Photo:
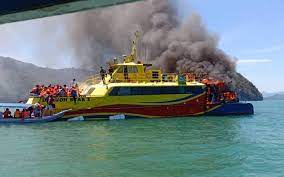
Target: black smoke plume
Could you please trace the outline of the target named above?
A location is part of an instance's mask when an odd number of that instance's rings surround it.
[[[68,24],[70,30],[69,35],[75,54],[78,59],[78,63],[84,67],[98,68],[99,65],[104,65],[107,58],[129,53],[130,49],[131,40],[135,31],[140,30],[142,39],[139,44],[139,54],[140,60],[146,60],[157,67],[161,67],[165,72],[192,72],[196,74],[205,73],[215,78],[224,80],[234,86],[236,76],[235,61],[218,48],[218,38],[215,34],[208,32],[199,15],[193,12],[185,21],[181,21],[178,17],[174,2],[166,0],[150,0],[131,4],[75,14]]]
[[[114,57],[130,53],[130,44],[136,30],[141,31],[141,38],[138,44],[138,48],[139,60],[144,60],[144,62],[151,63],[156,67],[162,68],[166,72],[192,72],[196,74],[206,73],[215,78],[223,80],[230,84],[243,100],[262,100],[262,95],[252,83],[236,72],[235,65],[235,60],[218,48],[218,39],[217,35],[208,31],[202,21],[201,17],[193,11],[190,16],[184,20],[178,17],[177,9],[175,5],[176,0],[148,0],[140,2],[72,14],[5,25],[0,27],[0,47],[5,48],[9,43],[13,49],[13,42],[17,44],[19,42],[25,44],[29,51],[30,56],[37,62],[43,66],[60,67],[66,67],[65,63],[71,62],[74,66],[86,69],[90,69],[94,72],[98,72],[99,66],[104,66],[108,60]],[[9,73],[0,71],[0,75],[8,81],[14,81],[14,78]],[[5,81],[0,84],[0,91],[11,91]],[[21,77],[27,71],[17,68],[18,73],[17,77],[24,81],[26,79]],[[25,85],[14,89],[29,92],[22,88],[31,88],[32,84]],[[30,75],[28,80],[34,79]],[[4,68],[7,66],[0,63]]]

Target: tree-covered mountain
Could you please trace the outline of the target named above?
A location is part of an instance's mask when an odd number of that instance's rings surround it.
[[[262,101],[263,99],[263,97],[261,93],[252,82],[251,82],[239,73],[237,73],[237,77],[238,77],[237,81],[236,86],[237,89],[235,90],[237,93],[240,100],[247,101]]]
[[[264,93],[264,99],[267,100],[284,100],[284,92],[277,92],[273,93]]]
[[[26,63],[9,58],[0,57],[0,102],[15,102],[21,99],[25,99],[27,98],[32,87],[37,84],[58,84],[56,83],[65,84],[70,84],[72,79],[75,78],[79,81],[85,79],[89,76],[93,74],[92,72],[80,69],[69,68],[67,69],[54,69],[39,67],[30,63]]]

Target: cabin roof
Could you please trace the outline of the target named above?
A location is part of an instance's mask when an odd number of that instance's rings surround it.
[[[118,66],[143,66],[143,64],[139,64],[134,62],[131,62],[127,63],[123,63],[115,64]]]

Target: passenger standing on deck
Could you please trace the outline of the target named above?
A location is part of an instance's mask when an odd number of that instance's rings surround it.
[[[128,75],[128,71],[126,66],[124,66],[124,78],[127,82],[129,80]]]
[[[113,66],[110,62],[109,65],[109,67],[108,72],[111,78],[112,78],[112,74],[114,71]]]
[[[127,55],[123,55],[123,62],[125,63],[127,60]]]
[[[73,88],[72,86],[71,95],[73,99],[75,105],[76,104],[78,93],[77,95],[77,90],[74,86]]]
[[[104,67],[100,67],[100,74],[103,82],[105,85],[105,77],[106,71],[102,68]]]
[[[118,64],[118,59],[115,57],[113,61],[115,63],[113,64]]]
[[[75,86],[78,85],[75,78],[73,80],[72,79],[71,88],[73,87],[77,87]]]

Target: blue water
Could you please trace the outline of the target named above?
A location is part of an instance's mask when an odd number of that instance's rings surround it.
[[[164,176],[172,177],[177,176],[224,176],[233,177],[244,176],[267,177],[284,176],[284,101],[266,101],[253,103],[255,107],[255,116],[209,117],[182,118],[166,119],[156,119],[152,120],[146,119],[92,122],[58,122],[36,125],[22,125],[0,126],[0,177],[37,177],[41,176],[52,177],[102,176],[106,177],[129,176],[133,177]]]

